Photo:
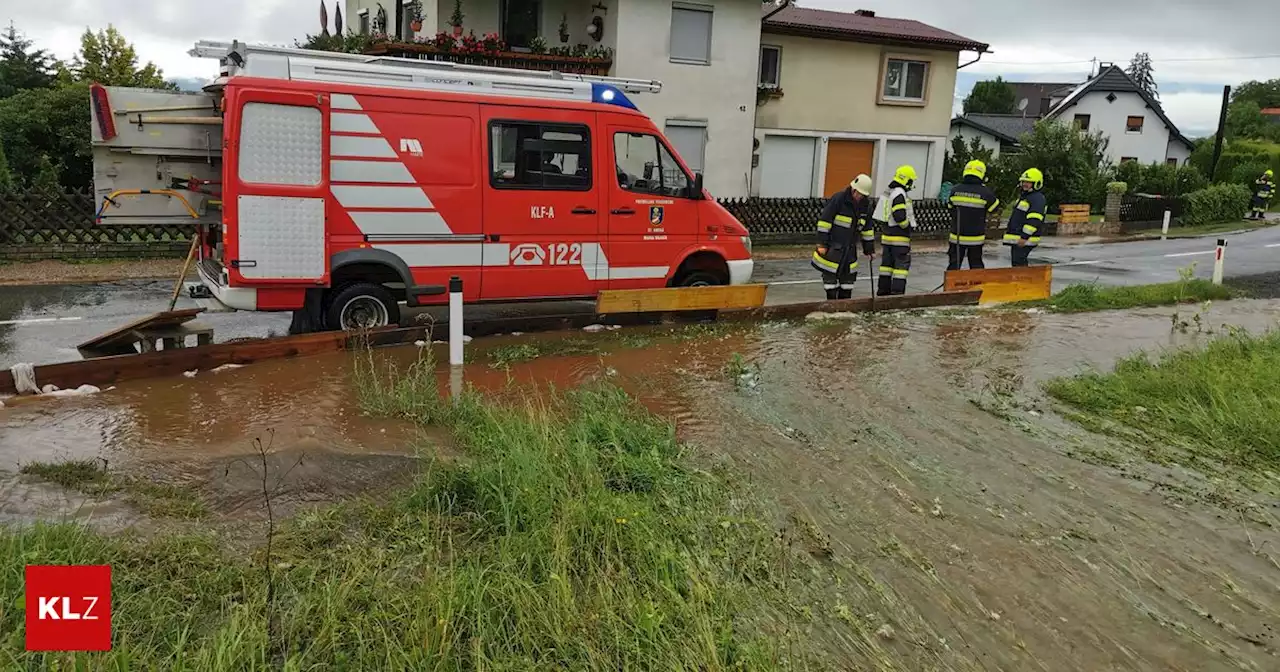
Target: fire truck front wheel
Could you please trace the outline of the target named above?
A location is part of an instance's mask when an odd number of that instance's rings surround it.
[[[382,285],[364,282],[358,282],[341,287],[333,292],[326,303],[325,318],[326,327],[333,330],[352,330],[367,329],[398,324],[400,319],[399,305],[390,291]]]

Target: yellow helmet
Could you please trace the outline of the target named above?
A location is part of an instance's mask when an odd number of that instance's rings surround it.
[[[860,174],[851,182],[850,186],[853,190],[865,196],[870,196],[873,186],[871,178],[864,174]]]
[[[1030,182],[1033,186],[1033,190],[1039,190],[1043,187],[1044,179],[1042,172],[1036,168],[1029,168],[1020,175],[1019,182]]]
[[[917,173],[913,167],[909,165],[904,165],[897,168],[894,176],[894,180],[908,189],[911,189],[917,177]]]
[[[1264,173],[1266,177],[1272,177],[1275,175],[1274,174],[1273,170],[1269,169],[1267,169]]]
[[[963,174],[965,176],[974,176],[985,180],[987,170],[987,166],[981,160],[972,160],[966,164]]]

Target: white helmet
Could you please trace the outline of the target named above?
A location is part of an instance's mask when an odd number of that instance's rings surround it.
[[[851,183],[850,185],[853,190],[865,196],[870,196],[872,191],[873,185],[872,180],[867,174],[859,174]]]

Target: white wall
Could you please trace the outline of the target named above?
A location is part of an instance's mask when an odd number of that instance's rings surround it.
[[[754,134],[761,144],[760,165],[755,169],[750,196],[768,196],[774,187],[765,185],[779,167],[767,166],[768,158],[763,152],[771,139],[793,137],[816,139],[816,160],[811,177],[812,187],[809,196],[823,197],[822,188],[827,166],[827,147],[830,139],[858,140],[876,142],[872,172],[874,192],[878,194],[889,184],[899,164],[910,163],[916,169],[918,177],[915,188],[909,194],[914,199],[936,198],[940,190],[944,159],[948,141],[945,136],[892,135],[854,132],[828,132],[761,128]]]
[[[760,153],[760,171],[758,195],[767,198],[781,197],[794,198],[804,198],[814,196],[818,186],[816,167],[818,156],[818,138],[811,137],[770,135],[763,138]]]
[[[668,0],[612,0],[606,22],[619,26],[613,76],[656,79],[664,83],[660,94],[637,94],[631,98],[662,129],[668,119],[706,120],[705,185],[715,197],[740,197],[748,194],[754,121],[761,11],[759,0],[702,0],[694,4],[713,5],[711,65],[694,65],[671,63],[669,55],[672,3]]]
[[[953,140],[957,137],[963,138],[966,144],[970,143],[972,138],[976,137],[979,138],[983,147],[992,151],[994,157],[999,157],[1001,146],[1001,141],[995,136],[985,132],[960,124],[956,124],[951,126],[948,138],[948,152]]]
[[[1115,93],[1116,99],[1113,103],[1107,100],[1108,93],[1095,91],[1087,94],[1077,104],[1063,112],[1058,118],[1065,123],[1071,123],[1077,114],[1090,114],[1089,132],[1102,131],[1109,139],[1108,155],[1112,162],[1118,162],[1124,157],[1134,157],[1143,164],[1164,163],[1169,146],[1170,133],[1154,110],[1148,108],[1141,96],[1135,93]],[[1145,117],[1143,131],[1138,135],[1125,132],[1127,119],[1131,114]]]
[[[1186,164],[1190,157],[1192,150],[1185,144],[1176,138],[1170,138],[1166,152],[1166,158],[1173,159],[1177,159],[1177,165],[1180,167]]]

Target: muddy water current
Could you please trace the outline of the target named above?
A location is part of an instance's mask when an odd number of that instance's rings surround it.
[[[1062,421],[1038,387],[1045,379],[1108,366],[1133,352],[1197,344],[1231,325],[1257,332],[1280,324],[1280,301],[1242,300],[1198,307],[1169,308],[1073,315],[980,310],[923,312],[710,328],[629,329],[602,334],[497,337],[472,343],[462,381],[505,394],[532,394],[530,383],[563,388],[600,377],[616,381],[674,423],[702,461],[730,465],[775,506],[784,538],[802,547],[819,546],[834,578],[828,586],[795,594],[793,610],[808,615],[802,638],[819,643],[832,669],[1181,670],[1280,670],[1280,538],[1275,501],[1167,466],[1153,467],[1107,439]],[[425,459],[452,453],[447,440],[402,421],[367,417],[357,403],[350,355],[336,355],[124,384],[92,397],[10,402],[0,413],[0,479],[14,484],[0,492],[1,521],[48,515],[49,508],[31,506],[33,483],[14,474],[23,463],[90,457],[197,485],[227,476],[229,465],[254,454],[253,439],[269,440],[275,454],[305,457],[306,498],[318,500],[403,481]],[[241,482],[213,488],[212,501],[238,502],[252,493],[247,472]],[[406,367],[420,355],[415,347],[374,352],[378,361]],[[1105,451],[1117,456],[1103,464],[1080,457]],[[522,348],[542,355],[528,362],[510,355]],[[442,390],[459,382],[440,369]],[[992,411],[996,400],[1017,400]]]

